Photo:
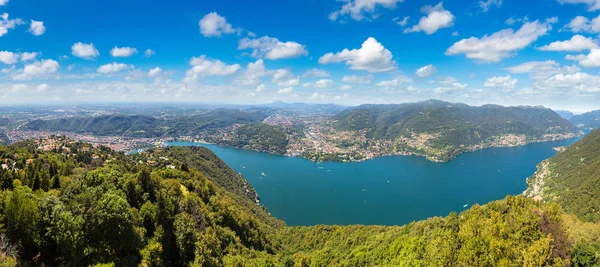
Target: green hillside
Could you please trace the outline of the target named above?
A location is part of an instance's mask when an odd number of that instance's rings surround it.
[[[522,143],[578,135],[580,130],[568,121],[562,118],[552,110],[541,107],[506,107],[494,105],[487,105],[476,107],[458,103],[452,103],[436,100],[431,100],[423,102],[394,105],[365,105],[348,109],[335,116],[335,129],[343,131],[357,131],[366,130],[367,138],[389,140],[399,140],[397,151],[410,151],[442,161],[448,160],[463,152],[487,146],[517,145]]]
[[[566,212],[577,215],[580,219],[593,222],[600,222],[600,130],[595,130],[562,152],[538,165],[538,170],[536,174],[528,180],[529,187],[525,194],[545,201],[558,203],[564,208]]]
[[[62,131],[66,132],[83,133],[89,133],[101,136],[110,136],[147,137],[153,137],[162,135],[160,128],[160,120],[147,116],[135,115],[131,116],[125,115],[105,115],[105,116],[74,118],[70,118],[51,120],[35,120],[30,122],[25,125],[25,129],[34,130]]]
[[[583,129],[587,130],[591,130],[600,128],[600,110],[595,110],[597,111],[593,111],[586,113],[582,114],[573,116],[570,120],[573,124]]]
[[[83,266],[103,264],[113,266],[570,266],[598,266],[599,225],[581,222],[564,214],[558,204],[550,205],[522,197],[511,197],[482,206],[476,205],[461,214],[453,213],[443,219],[438,217],[401,226],[333,226],[287,227],[255,203],[256,195],[250,185],[206,148],[170,148],[127,156],[105,148],[59,138],[37,141],[27,141],[0,148],[0,159],[6,167],[0,168],[0,266]]]

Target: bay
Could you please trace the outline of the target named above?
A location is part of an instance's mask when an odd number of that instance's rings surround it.
[[[352,163],[338,163],[334,162],[316,163],[303,159],[207,144],[184,142],[172,142],[165,144],[172,146],[203,146],[209,148],[235,170],[243,175],[257,191],[263,204],[271,214],[292,226],[324,224],[349,225],[354,224],[377,225],[401,225],[435,216],[445,216],[452,212],[460,212],[477,203],[483,204],[512,195],[519,195],[527,188],[526,179],[535,172],[537,164],[557,153],[552,147],[571,145],[577,138],[552,142],[535,143],[523,146],[504,148],[490,148],[463,154],[452,161],[444,163],[435,163],[418,156],[392,156]]]

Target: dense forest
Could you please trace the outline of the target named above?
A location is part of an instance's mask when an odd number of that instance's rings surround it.
[[[577,133],[578,129],[568,121],[562,118],[552,110],[541,107],[506,107],[495,105],[487,105],[476,107],[458,103],[452,103],[436,100],[431,100],[422,102],[393,105],[364,105],[346,110],[335,117],[337,121],[335,125],[336,129],[355,131],[368,129],[368,136],[377,139],[393,139],[404,136],[409,136],[413,133],[439,133],[441,137],[437,141],[437,146],[447,146],[458,147],[462,145],[472,145],[492,137],[508,134],[523,135],[534,138],[540,138],[547,134],[556,134]]]
[[[545,201],[558,203],[564,208],[566,212],[576,215],[583,220],[593,222],[600,222],[600,130],[595,130],[565,150],[559,153],[555,156],[545,161],[538,166],[538,171],[532,178],[528,180],[530,187],[526,194],[538,197]]]
[[[476,205],[464,212],[412,223],[404,226],[331,226],[289,227],[269,214],[265,208],[257,204],[259,200],[251,186],[210,151],[203,148],[168,148],[127,156],[104,147],[97,147],[59,137],[23,142],[0,147],[0,187],[0,266],[7,266],[248,266],[598,266],[600,257],[600,226],[564,213],[558,203],[546,204],[520,196],[510,197],[481,206]]]
[[[573,116],[570,120],[572,123],[581,128],[587,130],[591,130],[600,128],[600,110],[595,110],[597,111],[593,111],[578,115]]]

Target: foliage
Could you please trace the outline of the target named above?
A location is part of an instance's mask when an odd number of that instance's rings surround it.
[[[256,151],[267,152],[277,154],[286,154],[288,143],[289,143],[287,130],[280,126],[275,126],[262,123],[259,124],[249,124],[240,126],[234,131],[233,136],[225,140],[211,140],[217,144],[240,148],[256,150]]]
[[[576,215],[582,220],[600,223],[600,131],[599,129],[588,134],[583,138],[568,148],[547,161],[547,168],[540,168],[539,172],[545,172],[546,174],[541,182],[540,194],[542,199],[546,201],[559,203],[567,212]],[[529,179],[531,192],[536,179]]]
[[[595,110],[597,111],[593,111],[578,115],[573,116],[569,121],[581,128],[587,130],[591,130],[600,128],[600,110]]]

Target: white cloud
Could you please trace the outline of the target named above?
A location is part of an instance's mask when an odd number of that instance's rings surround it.
[[[578,51],[589,50],[593,49],[598,48],[598,44],[591,38],[587,38],[581,35],[574,35],[570,40],[562,41],[557,41],[553,42],[548,45],[540,47],[539,50],[546,51]]]
[[[15,53],[7,51],[0,51],[0,62],[6,64],[14,64],[18,61],[19,57],[19,55]]]
[[[26,90],[30,87],[28,85],[24,84],[13,84],[11,87],[11,91],[14,92],[21,92]]]
[[[415,74],[419,77],[422,78],[426,78],[431,76],[436,73],[437,70],[436,67],[430,64],[430,65],[425,66],[416,70]]]
[[[518,82],[518,79],[514,79],[509,75],[506,76],[497,76],[489,78],[484,84],[484,87],[495,88],[496,88],[507,90],[513,90]]]
[[[293,88],[291,87],[288,87],[281,89],[276,92],[279,94],[287,94],[293,92]]]
[[[595,11],[599,9],[600,9],[600,0],[558,0],[559,3],[564,4],[585,4],[588,6],[588,10],[591,11]]]
[[[468,84],[463,84],[456,82],[452,82],[450,83],[441,83],[439,84],[441,85],[434,89],[434,92],[440,94],[446,94],[458,92],[468,87]]]
[[[317,92],[316,92],[312,94],[311,99],[324,99],[329,97],[329,96],[324,94],[320,94]]]
[[[227,23],[226,19],[215,12],[210,13],[205,15],[199,22],[200,31],[203,36],[208,37],[219,37],[223,34],[231,34],[236,32],[237,30],[233,28],[231,24]]]
[[[445,55],[456,55],[463,54],[468,58],[481,62],[499,62],[504,58],[508,58],[516,52],[526,47],[536,40],[541,36],[545,35],[551,28],[550,24],[556,20],[554,18],[542,23],[538,21],[524,23],[520,29],[515,32],[511,29],[505,29],[495,33],[490,36],[486,35],[480,38],[473,37],[457,42],[447,49]]]
[[[263,92],[266,88],[265,84],[261,84],[257,86],[255,90],[255,92],[260,93],[258,92]]]
[[[37,61],[30,64],[25,65],[23,69],[16,72],[13,76],[13,80],[29,80],[36,77],[43,77],[57,72],[60,66],[59,63],[53,60],[40,60],[42,61]]]
[[[39,92],[45,92],[49,90],[50,88],[50,86],[48,84],[44,83],[42,84],[41,84],[36,87],[36,91]]]
[[[271,60],[290,58],[294,58],[302,56],[308,55],[308,51],[307,51],[305,46],[298,43],[289,41],[287,42],[280,42],[277,38],[273,38],[268,36],[264,36],[257,39],[242,38],[239,42],[238,49],[241,50],[248,49],[252,49],[251,56],[256,57],[264,57]]]
[[[298,76],[294,76],[289,70],[283,69],[279,69],[273,74],[273,78],[272,82],[277,84],[278,86],[285,87],[289,87],[296,86],[300,84],[300,80]]]
[[[20,55],[20,60],[23,61],[30,61],[36,59],[36,58],[39,54],[36,52],[25,52]]]
[[[374,76],[372,75],[361,76],[355,75],[351,75],[347,76],[343,76],[341,81],[344,82],[348,83],[361,84],[369,84],[373,82]]]
[[[9,1],[10,0],[0,0],[0,6],[2,6],[6,5]]]
[[[0,17],[0,37],[8,33],[8,30],[13,29],[18,25],[24,24],[22,23],[24,22],[20,19],[9,19],[9,14],[7,13],[3,13]]]
[[[403,0],[347,0],[345,4],[340,9],[333,12],[329,15],[329,19],[335,21],[339,20],[340,18],[349,15],[353,20],[359,21],[365,18],[365,17],[370,18],[375,12],[378,7],[382,7],[388,9],[392,9],[396,8],[397,3],[403,2]]]
[[[314,68],[305,72],[302,76],[303,77],[317,77],[315,78],[329,77],[330,75],[330,73],[325,70]]]
[[[138,53],[138,51],[136,48],[128,47],[117,47],[115,46],[110,52],[110,54],[114,57],[129,57],[133,55],[134,54]]]
[[[426,6],[422,8],[422,12],[427,14],[427,16],[422,17],[417,25],[414,26],[405,30],[404,33],[418,32],[422,31],[429,35],[434,33],[443,28],[448,28],[453,26],[454,16],[450,11],[443,9],[443,2],[439,2],[436,6]]]
[[[599,33],[600,31],[600,15],[590,21],[588,18],[582,16],[578,16],[571,20],[565,27],[575,33],[585,32],[588,33]]]
[[[344,62],[353,70],[365,70],[369,72],[383,72],[392,70],[396,68],[395,63],[392,59],[392,53],[387,49],[373,37],[369,37],[362,45],[360,49],[354,49],[350,50],[346,49],[337,53],[328,53],[319,58],[319,64],[326,64]]]
[[[514,66],[506,68],[509,72],[515,74],[528,73],[534,81],[544,80],[551,76],[559,74],[571,74],[576,73],[581,71],[580,67],[574,66],[570,66],[560,67],[560,64],[551,60],[546,61],[535,61],[527,62]]]
[[[159,75],[162,71],[163,70],[159,67],[155,67],[155,68],[150,69],[148,73],[148,76],[151,77],[155,77]]]
[[[81,43],[83,42],[77,42],[79,43],[75,43],[72,47],[72,55],[81,58],[88,60],[94,59],[98,57],[100,54],[93,44],[94,43],[87,44]]]
[[[329,79],[321,79],[313,83],[307,83],[303,84],[303,87],[310,88],[319,89],[323,89],[330,88],[334,86],[335,86],[335,82],[333,80]]]
[[[114,62],[112,63],[100,66],[97,70],[98,73],[108,74],[109,73],[114,73],[119,72],[128,68],[129,66],[125,64],[121,63]]]
[[[398,25],[402,26],[402,27],[407,25],[410,18],[409,16],[406,16],[402,19],[401,19],[398,17],[397,17],[392,20],[398,24]]]
[[[228,76],[234,74],[241,69],[239,64],[228,65],[219,60],[213,60],[207,59],[205,55],[198,57],[193,57],[190,61],[190,65],[193,67],[186,72],[185,82],[192,82],[197,81],[200,77],[217,76]]]
[[[144,57],[149,58],[156,54],[156,52],[151,49],[147,49],[144,53]]]
[[[573,89],[579,90],[585,92],[593,92],[595,93],[600,92],[600,76],[592,75],[587,73],[577,72],[578,73],[566,74],[557,74],[545,80],[536,83],[536,87],[543,89],[552,89],[564,91],[569,91]]]
[[[385,87],[396,87],[402,84],[403,83],[401,79],[396,78],[392,80],[381,81],[375,84],[378,86]]]
[[[501,0],[489,0],[485,1],[481,1],[479,2],[479,6],[482,10],[483,12],[487,12],[492,5],[499,7],[502,5],[503,1]]]
[[[339,89],[342,91],[346,91],[352,89],[352,86],[348,85],[342,85]]]
[[[237,85],[256,85],[260,83],[262,78],[273,73],[273,71],[271,71],[266,68],[262,59],[259,59],[255,62],[248,64],[246,69],[239,75],[234,79],[233,83]]]
[[[588,55],[567,55],[564,59],[578,61],[579,64],[584,67],[600,67],[600,49],[595,48],[597,49],[592,49]]]
[[[46,29],[43,22],[41,21],[39,21],[31,20],[29,31],[30,32],[34,35],[37,36],[39,36],[45,33]]]

